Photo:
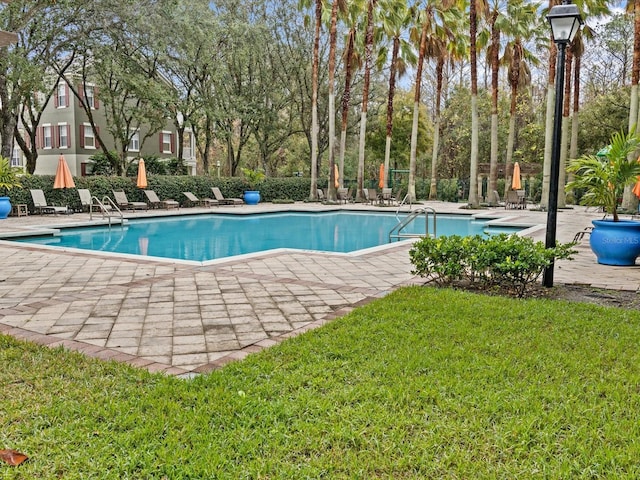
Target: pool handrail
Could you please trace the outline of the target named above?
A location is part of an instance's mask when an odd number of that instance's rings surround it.
[[[93,218],[93,210],[94,206],[98,207],[101,212],[103,218],[107,217],[109,220],[109,226],[111,226],[111,212],[115,210],[119,216],[122,224],[124,219],[122,212],[119,208],[113,201],[110,197],[107,196],[103,197],[102,202],[97,196],[92,196],[89,211],[91,221]]]

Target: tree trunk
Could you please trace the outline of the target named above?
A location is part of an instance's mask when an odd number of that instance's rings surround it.
[[[477,49],[476,44],[477,24],[476,1],[471,0],[470,5],[470,49],[471,71],[471,140],[469,192],[468,203],[470,207],[478,207],[479,203],[477,184],[478,160],[478,136],[479,138],[478,125],[477,88]]]
[[[439,146],[440,126],[440,116],[442,92],[443,80],[443,73],[445,57],[441,55],[437,59],[436,72],[437,84],[436,89],[435,110],[434,129],[432,153],[431,174],[429,196],[429,200],[437,200],[437,171]]]
[[[415,185],[415,176],[417,160],[417,142],[419,119],[419,115],[421,91],[421,84],[423,65],[426,54],[427,40],[427,31],[428,25],[426,21],[422,25],[418,60],[414,93],[414,107],[412,125],[410,151],[410,158],[408,188],[407,194],[410,201],[412,202],[416,200]]]
[[[385,188],[389,185],[388,181],[390,164],[390,155],[393,125],[393,105],[395,93],[395,89],[397,66],[396,64],[399,51],[400,41],[399,37],[394,37],[393,42],[392,56],[391,61],[389,79],[389,87],[387,103],[386,132],[386,137],[383,179]]]
[[[328,65],[329,71],[328,75],[329,87],[328,96],[329,103],[328,107],[329,123],[329,171],[328,200],[334,203],[337,199],[335,180],[335,115],[335,91],[334,87],[335,79],[335,66],[337,27],[338,0],[333,0],[331,12],[330,37],[329,63]]]
[[[497,18],[498,12],[494,10],[491,21],[491,34],[492,40],[490,52],[491,52],[491,82],[492,94],[491,117],[491,135],[490,158],[490,168],[488,188],[488,194],[497,190],[498,164],[498,152],[499,148],[498,141],[498,129],[499,125],[498,112],[499,55],[500,41],[500,33],[495,24]],[[492,204],[495,202],[493,195],[488,195]]]
[[[311,161],[310,174],[311,178],[309,199],[312,201],[317,201],[317,168],[318,146],[319,123],[318,120],[318,108],[317,104],[318,98],[319,68],[319,49],[322,9],[322,4],[321,0],[316,0],[315,19],[315,31],[313,53],[312,82],[312,115],[311,138]]]

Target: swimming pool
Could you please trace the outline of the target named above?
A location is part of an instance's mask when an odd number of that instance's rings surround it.
[[[18,238],[16,241],[42,245],[168,258],[201,262],[279,248],[284,248],[333,252],[351,252],[389,243],[389,232],[399,221],[394,213],[332,211],[315,213],[290,212],[255,214],[209,214],[130,220],[125,226],[73,228],[64,229],[54,235]],[[438,214],[437,219],[437,236],[457,234],[463,236],[485,233],[489,219],[477,220],[465,215],[448,215]],[[423,218],[419,218],[404,231],[411,233],[425,233],[425,223]]]

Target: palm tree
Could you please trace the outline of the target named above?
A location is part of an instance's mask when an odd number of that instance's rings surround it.
[[[350,104],[353,70],[361,67],[361,58],[356,47],[361,15],[364,10],[364,5],[363,0],[353,0],[348,4],[347,16],[347,22],[350,26],[345,43],[345,52],[343,56],[343,60],[345,71],[345,83],[341,103],[342,107],[341,124],[341,132],[339,154],[339,186],[343,188],[344,176],[344,161],[346,146],[346,141],[348,122],[348,116]]]
[[[469,16],[470,24],[469,30],[470,34],[471,104],[471,143],[470,166],[470,179],[468,203],[472,207],[477,207],[479,203],[477,184],[478,162],[478,139],[479,135],[478,104],[477,97],[478,93],[477,82],[478,77],[477,72],[477,53],[478,47],[477,42],[478,10],[485,11],[483,0],[470,0]]]
[[[468,52],[468,47],[466,35],[456,35],[456,32],[464,31],[459,26],[464,19],[459,9],[448,9],[445,15],[447,15],[446,22],[448,26],[447,30],[440,29],[445,35],[439,42],[440,45],[434,49],[436,56],[436,95],[434,109],[434,127],[432,151],[431,172],[429,199],[434,201],[437,197],[437,172],[440,136],[441,112],[442,95],[444,79],[444,71],[445,65],[449,62],[452,64],[456,61],[467,56]]]
[[[374,10],[378,0],[368,0],[367,7],[367,23],[365,39],[365,66],[363,92],[363,96],[361,110],[359,145],[359,151],[357,181],[356,201],[361,201],[365,198],[363,189],[364,185],[365,144],[366,138],[367,114],[371,72],[373,65],[374,27]]]
[[[314,22],[314,39],[313,52],[312,75],[312,100],[311,105],[312,113],[311,136],[311,172],[310,170],[311,182],[309,200],[313,201],[317,200],[317,171],[318,149],[318,136],[319,132],[318,109],[319,57],[319,50],[322,20],[322,0],[314,0],[315,9]],[[301,7],[309,7],[309,0],[300,0]]]
[[[414,85],[414,106],[411,138],[409,174],[407,195],[412,201],[416,199],[416,192],[417,142],[418,133],[422,74],[425,58],[430,57],[436,58],[442,53],[442,39],[452,36],[451,31],[447,26],[448,22],[453,24],[453,20],[457,14],[456,0],[429,0],[424,9],[417,11],[417,23],[416,28],[411,29],[410,37],[414,44],[419,45],[415,84]]]
[[[393,104],[395,93],[397,75],[403,76],[407,69],[407,63],[415,63],[415,57],[408,42],[401,37],[408,27],[413,17],[413,9],[409,8],[404,0],[387,0],[381,4],[382,20],[382,29],[392,40],[392,50],[390,62],[389,84],[387,101],[386,124],[386,137],[383,180],[385,186],[388,186],[391,144],[393,127]],[[388,57],[388,49],[384,46],[379,50],[378,61],[378,66],[381,67]]]
[[[329,68],[328,81],[328,101],[329,129],[329,172],[328,201],[336,201],[335,174],[335,74],[335,64],[337,37],[337,29],[338,9],[344,11],[345,7],[345,0],[333,0],[332,4],[330,22],[330,42],[328,68]]]
[[[508,3],[507,12],[510,21],[510,27],[507,31],[511,39],[505,46],[505,52],[502,60],[508,67],[508,79],[511,91],[509,126],[506,154],[505,173],[505,190],[509,190],[511,186],[511,178],[510,174],[514,148],[518,93],[520,88],[529,85],[531,81],[531,74],[528,64],[530,63],[535,65],[539,63],[537,57],[525,47],[525,42],[536,33],[539,4],[535,3],[525,4],[518,2]]]

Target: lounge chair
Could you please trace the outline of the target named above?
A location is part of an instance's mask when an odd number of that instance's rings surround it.
[[[34,208],[35,212],[40,214],[51,213],[55,214],[62,213],[66,214],[71,213],[68,207],[49,205],[46,200],[43,190],[39,189],[31,189],[30,191],[32,199],[34,204]]]
[[[148,210],[148,206],[146,202],[129,202],[127,198],[126,194],[123,190],[117,191],[113,190],[116,205],[122,210],[126,209],[131,210],[141,209]]]
[[[374,203],[379,202],[379,195],[376,189],[372,188],[368,188],[370,189],[365,190],[365,194],[368,201],[370,203],[373,205]]]
[[[526,206],[525,202],[524,195],[519,194],[518,191],[513,190],[509,190],[506,194],[505,201],[505,209],[524,209]]]
[[[382,189],[381,198],[381,203],[385,203],[386,201],[387,205],[390,205],[398,203],[397,202],[396,198],[393,194],[392,192],[392,188],[388,188],[386,187]]]
[[[197,197],[191,192],[183,192],[183,194],[187,199],[188,204],[193,206],[194,205],[205,206],[209,207],[213,205],[219,205],[218,201],[213,199],[207,198],[201,199]]]
[[[162,208],[166,209],[175,208],[179,208],[179,202],[172,199],[160,200],[156,193],[152,190],[143,190],[148,200],[148,203],[151,208]]]
[[[238,198],[225,198],[218,187],[210,187],[213,193],[215,198],[220,205],[243,205],[244,203],[242,199]]]
[[[83,212],[88,212],[91,210],[92,198],[90,191],[87,189],[77,189],[80,199]]]
[[[350,191],[346,188],[338,188],[337,191],[337,198],[339,202],[347,203],[352,200],[352,196]]]

